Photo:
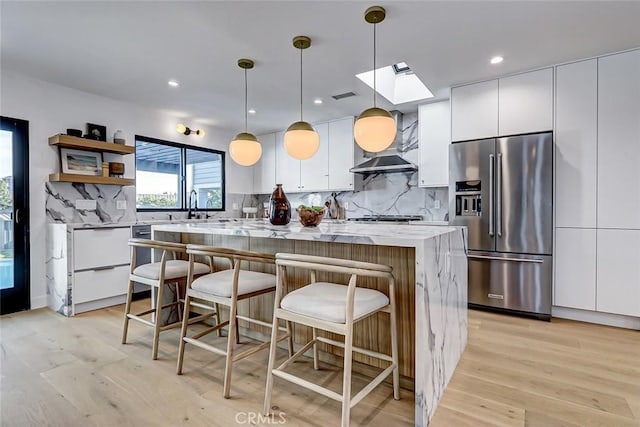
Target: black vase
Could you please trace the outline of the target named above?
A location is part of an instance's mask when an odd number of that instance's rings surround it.
[[[282,184],[277,184],[270,198],[269,207],[269,219],[272,225],[286,225],[290,222],[291,216],[291,206],[282,188]]]

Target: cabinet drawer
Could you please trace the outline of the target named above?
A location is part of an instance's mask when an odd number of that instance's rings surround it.
[[[130,236],[130,229],[128,228],[104,228],[84,230],[76,230],[74,233],[74,270],[78,270],[91,269],[97,267],[128,264],[130,259],[130,250],[128,246],[128,239]]]
[[[127,291],[129,270],[129,266],[125,266],[115,267],[106,269],[90,270],[74,273],[73,303],[76,304],[125,294]]]

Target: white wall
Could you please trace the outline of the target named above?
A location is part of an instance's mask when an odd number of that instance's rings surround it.
[[[31,252],[31,309],[46,306],[45,253],[46,218],[45,213],[45,183],[48,179],[49,173],[58,172],[59,164],[57,149],[48,146],[48,137],[58,133],[65,133],[67,128],[75,128],[84,130],[87,122],[105,125],[107,129],[107,140],[111,139],[116,129],[124,130],[127,144],[133,144],[135,134],[226,151],[228,142],[234,135],[233,131],[215,128],[197,123],[188,117],[178,117],[174,114],[145,108],[19,75],[9,71],[0,70],[0,115],[29,121],[30,214]],[[246,185],[252,181],[251,169],[235,165],[230,157],[226,156],[227,193],[249,193],[252,189]],[[174,127],[180,121],[191,127],[206,130],[205,138],[178,134]],[[133,178],[135,169],[133,156],[125,156],[127,176]],[[111,160],[105,155],[105,161]]]

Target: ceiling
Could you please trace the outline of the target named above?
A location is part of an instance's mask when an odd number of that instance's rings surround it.
[[[372,104],[372,92],[354,75],[372,69],[372,26],[363,22],[364,9],[377,3],[387,9],[387,19],[377,27],[377,65],[381,66],[405,61],[439,99],[448,97],[449,86],[640,46],[640,2],[522,1],[442,1],[284,1],[159,1],[104,1],[45,2],[1,0],[0,5],[1,67],[51,82],[119,100],[174,113],[192,120],[187,125],[202,123],[229,130],[243,130],[243,72],[236,64],[238,57],[254,58],[257,67],[249,71],[249,107],[258,111],[249,117],[249,130],[257,134],[284,129],[299,116],[299,53],[292,45],[292,37],[305,34],[312,38],[312,47],[304,52],[304,119],[313,122],[357,114]],[[415,112],[417,103],[394,106],[382,99],[377,103],[387,109]],[[356,96],[335,102],[331,95],[354,91]],[[490,65],[489,58],[500,53],[506,60],[498,66]],[[178,79],[180,88],[168,87],[167,80]],[[320,107],[311,102],[318,96],[325,101]]]

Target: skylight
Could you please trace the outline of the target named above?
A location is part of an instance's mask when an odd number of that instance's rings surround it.
[[[416,75],[411,70],[408,64],[404,62],[400,62],[392,65],[376,69],[376,91],[383,96],[389,101],[395,105],[430,98],[434,96],[432,93]],[[355,76],[373,89],[373,84],[374,70],[358,74]]]

